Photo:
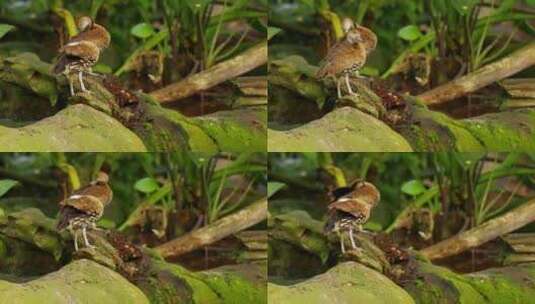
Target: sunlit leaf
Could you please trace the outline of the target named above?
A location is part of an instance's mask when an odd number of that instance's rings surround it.
[[[131,28],[131,34],[135,36],[136,37],[144,39],[149,37],[153,35],[155,33],[154,29],[150,24],[146,23],[140,23]]]
[[[145,193],[151,193],[155,191],[159,188],[158,182],[155,179],[148,177],[139,180],[135,183],[134,188],[139,191]]]
[[[284,187],[287,186],[283,183],[277,182],[268,182],[268,198],[269,198]]]
[[[15,27],[11,25],[7,24],[0,24],[0,38],[1,38],[7,34],[10,31],[14,29],[15,29]]]
[[[0,180],[0,197],[1,197],[5,194],[11,189],[15,186],[19,184],[19,182],[15,180],[7,179],[3,179],[5,180]]]
[[[280,32],[281,32],[281,29],[280,28],[272,27],[268,27],[268,40],[269,40],[274,36]]]
[[[409,181],[404,183],[401,188],[401,191],[406,194],[413,196],[417,196],[421,194],[426,191],[426,189],[422,182],[419,180],[411,180]]]
[[[413,25],[409,25],[402,28],[398,31],[398,36],[403,39],[409,41],[413,41],[421,37],[422,35],[420,31],[417,26]]]

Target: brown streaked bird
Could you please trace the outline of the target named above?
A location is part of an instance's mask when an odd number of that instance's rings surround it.
[[[63,73],[68,77],[69,83],[71,95],[74,95],[74,90],[72,80],[67,76],[73,72],[78,73],[78,77],[80,84],[80,88],[85,93],[87,90],[83,82],[83,72],[93,74],[91,68],[98,61],[101,51],[109,46],[110,42],[110,36],[107,30],[102,26],[93,22],[90,17],[84,16],[79,19],[77,25],[80,32],[69,40],[59,51],[60,55],[54,69],[54,73],[58,74]]]
[[[369,218],[372,210],[378,203],[380,199],[380,193],[374,185],[365,181],[357,180],[350,186],[336,189],[332,192],[333,200],[328,206],[328,218],[324,229],[326,233],[334,232],[340,235],[341,252],[345,254],[344,239],[344,233],[348,233],[351,243],[353,249],[357,249],[353,235],[354,230],[359,232],[363,231],[362,226]]]
[[[349,76],[354,75],[360,77],[358,73],[365,63],[369,54],[375,49],[377,42],[377,37],[370,29],[356,24],[349,18],[343,19],[343,29],[346,34],[342,40],[329,49],[328,53],[321,63],[318,71],[315,77],[319,79],[334,78],[336,82],[338,98],[341,98],[340,82],[344,77],[347,90],[350,94],[354,94],[349,82]]]
[[[102,215],[105,207],[112,201],[113,193],[108,184],[109,178],[107,174],[103,172],[99,172],[97,178],[89,184],[75,191],[67,198],[60,202],[60,208],[59,217],[57,225],[57,230],[62,230],[66,228],[70,231],[74,238],[74,242],[75,250],[78,251],[78,233],[81,229],[85,247],[92,247],[87,238],[87,229],[96,229],[96,222]]]

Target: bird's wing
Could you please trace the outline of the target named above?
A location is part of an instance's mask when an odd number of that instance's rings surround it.
[[[78,196],[82,196],[86,195],[95,197],[99,199],[104,206],[111,202],[112,197],[113,193],[111,189],[108,185],[109,184],[90,184],[86,186],[81,188],[74,192],[71,196],[78,195]]]
[[[328,205],[328,207],[329,213],[337,211],[340,211],[348,213],[358,218],[361,214],[366,212],[365,207],[364,203],[357,199],[355,199],[344,197]]]
[[[351,69],[356,64],[358,69],[366,62],[366,50],[362,44],[350,44],[344,40],[332,47],[325,58],[322,65],[316,74],[318,78],[324,77],[328,75],[335,75],[347,69]]]
[[[89,41],[71,41],[61,48],[60,52],[61,52],[68,56],[81,58],[88,59],[93,61],[97,61],[99,56],[100,50],[95,44]]]
[[[109,34],[107,30],[103,27],[97,24],[95,24],[91,29],[84,31],[73,37],[69,41],[69,43],[73,42],[77,42],[86,41],[95,44],[98,48],[102,49],[108,47],[111,39]]]
[[[72,195],[61,203],[64,206],[69,206],[81,211],[87,214],[91,214],[99,217],[102,215],[104,207],[100,199],[94,196],[90,195]]]

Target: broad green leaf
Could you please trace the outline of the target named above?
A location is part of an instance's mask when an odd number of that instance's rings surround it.
[[[5,180],[0,180],[0,197],[1,197],[5,194],[11,189],[15,186],[19,184],[19,182],[15,180],[7,179],[3,179]]]
[[[274,36],[280,32],[281,32],[281,29],[280,28],[272,27],[268,27],[268,40],[269,40]]]
[[[155,191],[159,188],[159,186],[156,180],[152,178],[148,177],[139,180],[135,183],[134,188],[139,191],[145,193],[151,193]]]
[[[10,31],[14,29],[15,29],[15,27],[11,25],[7,24],[0,24],[0,38],[1,38],[5,35]]]
[[[269,198],[284,187],[287,186],[283,183],[277,182],[268,182],[268,198]]]
[[[426,189],[422,182],[419,180],[412,180],[403,184],[401,188],[401,191],[406,194],[413,196],[417,196],[421,194],[426,191]]]
[[[150,24],[146,23],[140,23],[131,28],[131,34],[139,38],[145,39],[151,36],[155,33],[154,29]]]
[[[403,39],[409,41],[413,41],[421,37],[422,35],[420,31],[417,26],[413,25],[409,25],[402,28],[398,31],[398,36]]]

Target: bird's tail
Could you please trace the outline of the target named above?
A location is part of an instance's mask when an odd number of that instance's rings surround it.
[[[68,57],[64,54],[61,54],[58,59],[56,63],[53,68],[53,72],[54,74],[58,74],[63,73],[64,69],[65,71],[66,66],[70,61]]]
[[[57,230],[60,231],[64,229],[69,226],[69,222],[74,218],[78,217],[79,216],[83,213],[78,210],[77,209],[70,206],[63,206],[60,210],[56,227]]]
[[[326,77],[327,75],[327,70],[326,65],[321,62],[320,65],[320,67],[315,74],[315,78],[317,79],[321,79]]]
[[[327,234],[333,231],[335,227],[335,224],[338,218],[337,216],[337,212],[335,212],[330,214],[329,213],[327,221],[324,226],[323,229],[324,234]]]

